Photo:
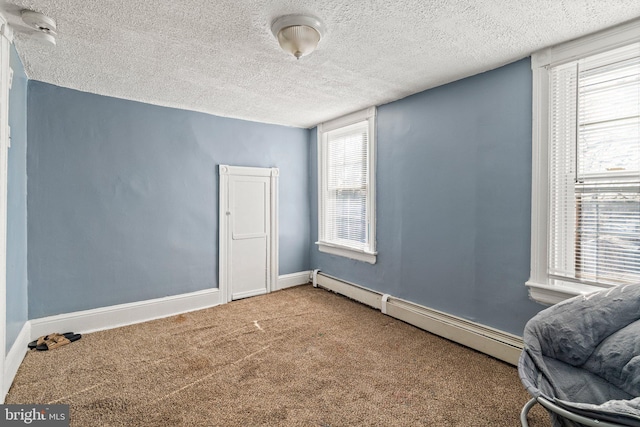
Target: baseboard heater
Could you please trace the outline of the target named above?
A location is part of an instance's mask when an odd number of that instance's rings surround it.
[[[381,311],[383,313],[422,329],[484,353],[516,366],[523,347],[522,338],[514,335],[408,301],[375,291],[362,286],[339,279],[318,271],[314,270],[312,277],[314,286],[318,286],[342,295]]]

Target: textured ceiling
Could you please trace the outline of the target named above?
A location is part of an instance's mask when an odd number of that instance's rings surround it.
[[[368,106],[383,104],[435,86],[491,69],[524,57],[541,48],[618,24],[640,16],[640,2],[636,0],[405,0],[401,1],[375,0],[356,2],[348,0],[187,0],[183,1],[89,0],[1,0],[0,6],[16,31],[16,45],[29,78],[88,92],[256,121],[309,128],[321,122]],[[297,61],[283,52],[270,31],[270,23],[280,15],[309,12],[325,22],[327,33],[314,53]],[[29,39],[18,16],[22,7],[43,12],[58,22],[58,47],[49,47]]]

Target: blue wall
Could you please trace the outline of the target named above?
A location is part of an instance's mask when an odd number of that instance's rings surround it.
[[[9,122],[11,130],[11,145],[8,156],[7,228],[7,243],[6,332],[6,352],[10,349],[27,319],[27,173],[26,162],[27,140],[27,79],[21,62],[14,47],[11,46],[10,65],[14,72],[9,104]]]
[[[28,85],[28,230],[29,318],[178,294],[217,286],[217,164],[280,167],[280,274],[315,268],[356,283],[519,335],[528,319],[543,307],[530,301],[524,283],[529,275],[531,159],[531,75],[529,59],[378,107],[377,132],[378,261],[375,266],[318,252],[314,243],[317,238],[317,158],[315,130],[310,131],[236,120],[88,94],[33,81]]]
[[[28,87],[28,228],[29,318],[38,317],[160,297],[217,287],[218,205],[218,164],[280,168],[280,275],[309,269],[309,207],[307,203],[308,179],[308,130],[223,118],[200,113],[161,107],[70,90],[31,80]]]
[[[544,307],[529,301],[524,283],[529,278],[530,258],[531,140],[532,77],[530,62],[528,58],[495,70],[423,92],[378,108],[377,137],[377,264],[373,265],[321,253],[311,245],[311,266],[327,273],[389,294],[520,335],[527,320]],[[312,239],[317,240],[317,143],[315,130],[311,133],[310,170],[311,192],[310,196]]]

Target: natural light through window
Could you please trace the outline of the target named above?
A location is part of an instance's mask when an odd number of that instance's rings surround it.
[[[364,249],[367,242],[367,220],[366,207],[368,180],[367,165],[368,123],[364,121],[329,133],[327,137],[327,155],[328,159],[327,176],[327,184],[324,196],[326,201],[325,213],[326,217],[326,227],[325,238],[330,241],[359,249]]]
[[[639,122],[640,104],[640,60],[638,45],[633,45],[554,68],[551,72],[551,116],[550,230],[549,271],[553,278],[563,280],[576,280],[599,285],[608,285],[640,281],[640,130]]]
[[[541,174],[534,182],[532,234],[532,277],[528,283],[535,299],[537,295],[550,302],[563,297],[546,292],[565,292],[567,296],[609,286],[640,282],[640,42],[621,44],[618,40],[616,47],[567,61],[562,58],[543,67],[534,67],[534,91],[539,97],[538,139],[534,138],[534,172]],[[543,165],[545,150],[548,163]]]
[[[373,158],[374,154],[375,129],[374,125],[375,109],[371,109],[320,125],[318,129],[319,141],[319,237],[318,245],[321,251],[344,256],[372,263],[375,262],[375,223]]]

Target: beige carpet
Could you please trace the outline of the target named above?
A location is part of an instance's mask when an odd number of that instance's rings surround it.
[[[306,285],[174,317],[86,335],[79,342],[48,352],[31,351],[27,354],[7,398],[7,403],[70,403],[72,426],[472,426],[518,427],[520,409],[528,399],[514,367],[406,324],[338,295]],[[549,426],[547,414],[535,407],[530,416],[531,426]]]

